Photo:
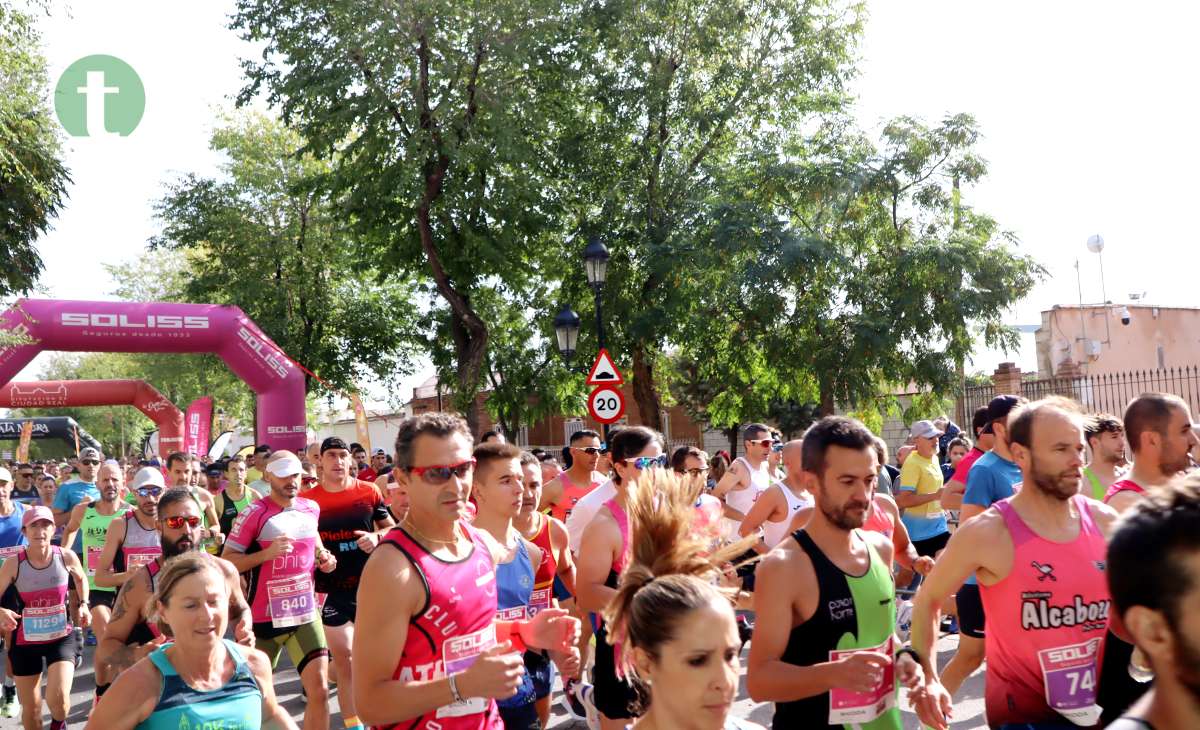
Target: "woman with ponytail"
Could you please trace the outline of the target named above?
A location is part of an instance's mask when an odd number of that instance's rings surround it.
[[[640,480],[629,499],[628,510],[631,537],[628,562],[617,591],[603,613],[615,639],[619,669],[636,694],[636,710],[645,713],[631,726],[637,730],[749,730],[760,726],[730,717],[739,684],[739,653],[741,644],[732,603],[736,590],[717,586],[728,557],[745,552],[745,544],[735,544],[706,557],[705,544],[694,528],[699,484],[659,470]]]

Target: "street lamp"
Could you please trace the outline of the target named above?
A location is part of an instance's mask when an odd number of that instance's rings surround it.
[[[585,264],[587,280],[594,290],[598,290],[605,285],[607,265],[609,258],[609,253],[598,236],[591,236],[583,254]]]
[[[575,355],[580,326],[580,318],[569,306],[565,306],[554,319],[554,326],[558,348],[565,361],[570,362]]]

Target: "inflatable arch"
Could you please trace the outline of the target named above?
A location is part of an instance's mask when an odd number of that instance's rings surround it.
[[[257,394],[256,442],[269,444],[274,449],[302,450],[305,445],[305,378],[297,366],[238,307],[187,303],[146,303],[21,299],[0,317],[0,331],[6,330],[29,337],[34,342],[0,349],[0,384],[6,384],[41,351],[82,351],[154,353],[214,353]]]
[[[97,440],[81,428],[73,418],[58,416],[9,419],[0,419],[0,440],[19,440],[23,424],[27,421],[33,421],[31,436],[32,440],[59,439],[67,443],[72,451],[75,447],[77,434],[79,448],[91,447],[101,451],[101,445]]]
[[[51,408],[129,405],[135,407],[155,423],[159,431],[158,443],[161,457],[173,451],[182,451],[184,444],[184,414],[155,388],[142,380],[69,380],[65,381],[41,381],[11,382],[0,388],[0,408]]]

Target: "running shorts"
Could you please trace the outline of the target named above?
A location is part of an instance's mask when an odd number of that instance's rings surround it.
[[[54,642],[30,644],[16,644],[9,647],[9,653],[13,676],[33,676],[43,673],[43,661],[45,668],[57,662],[74,662],[77,642],[73,631],[66,636]]]
[[[109,608],[110,612],[114,608],[117,590],[94,590],[89,591],[88,606],[93,609],[102,606]]]
[[[985,615],[978,584],[969,583],[962,586],[956,595],[956,605],[960,630],[965,635],[981,640],[985,638]]]
[[[356,593],[344,592],[328,593],[321,611],[322,624],[327,627],[339,627],[349,623],[354,623],[356,616]]]
[[[921,540],[913,540],[912,544],[916,550],[919,556],[927,556],[932,558],[936,557],[936,553],[945,548],[950,538],[950,532],[945,532],[933,537]]]
[[[266,653],[271,662],[271,667],[275,668],[282,650],[286,648],[289,656],[298,673],[301,674],[309,662],[317,658],[329,656],[322,623],[317,620],[302,625],[285,629],[276,629],[268,623],[254,624],[255,644],[256,648]]]

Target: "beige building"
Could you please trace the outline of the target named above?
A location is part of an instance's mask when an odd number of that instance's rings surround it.
[[[1039,378],[1048,378],[1059,374],[1062,366],[1069,361],[1075,363],[1083,375],[1099,375],[1200,365],[1200,309],[1129,304],[1123,305],[1060,305],[1042,313],[1042,322],[1035,334]]]

